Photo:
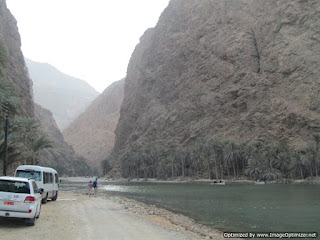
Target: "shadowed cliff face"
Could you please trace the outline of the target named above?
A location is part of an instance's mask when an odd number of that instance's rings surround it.
[[[320,133],[320,80],[319,75],[320,53],[320,5],[318,1],[252,0],[172,0],[161,16],[156,27],[145,32],[131,57],[125,82],[125,94],[116,133],[116,141],[113,153],[114,159],[118,159],[124,152],[160,143],[164,145],[175,144],[189,147],[199,138],[213,136],[219,139],[230,139],[242,142],[256,140],[271,142],[286,140],[292,145],[303,146],[311,139],[311,133]]]
[[[4,65],[0,65],[0,70],[3,75],[11,84],[21,101],[21,114],[28,116],[33,116],[34,106],[33,107],[32,87],[32,83],[28,75],[23,56],[21,50],[21,42],[20,37],[17,26],[17,23],[15,19],[7,8],[5,0],[1,0],[0,3],[0,43],[6,55]]]
[[[87,108],[85,112],[80,115],[63,133],[66,140],[74,149],[76,153],[84,157],[87,163],[92,167],[100,168],[102,160],[106,159],[114,145],[115,137],[114,133],[120,113],[120,108],[123,98],[124,80],[120,80],[112,84]]]

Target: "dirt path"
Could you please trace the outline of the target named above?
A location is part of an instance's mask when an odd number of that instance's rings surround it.
[[[191,239],[209,239],[209,237],[195,233],[187,228],[174,223],[165,217],[154,214],[154,210],[146,210],[147,214],[138,210],[132,202],[124,204],[122,199],[121,201],[104,197],[91,197],[83,195],[78,195],[68,192],[60,192],[57,202],[50,201],[46,204],[42,205],[41,215],[34,227],[26,227],[22,221],[7,219],[0,219],[0,238],[8,240],[28,240],[47,239],[51,240],[60,239],[58,240],[75,239],[93,239],[97,240],[120,239],[149,239],[154,240],[173,239],[177,240],[182,239],[186,240]]]

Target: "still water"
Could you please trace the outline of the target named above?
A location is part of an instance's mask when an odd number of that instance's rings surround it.
[[[105,194],[115,196],[123,196],[131,198],[167,209],[177,213],[181,213],[194,219],[199,223],[224,231],[261,232],[277,231],[284,232],[304,232],[308,231],[320,233],[320,185],[242,185],[238,184],[221,186],[213,186],[208,184],[182,183],[177,184],[167,183],[136,183],[114,184],[105,184],[101,183],[99,187],[99,194]],[[71,190],[83,194],[86,190],[86,183],[70,185],[61,184],[61,190]]]

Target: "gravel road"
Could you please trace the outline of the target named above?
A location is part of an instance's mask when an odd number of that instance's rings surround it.
[[[145,239],[152,240],[174,239],[177,240],[182,239],[186,240],[191,239],[208,239],[210,238],[196,233],[176,224],[162,216],[151,214],[138,213],[127,205],[113,199],[104,197],[90,197],[86,195],[79,195],[69,192],[60,192],[57,202],[50,201],[42,206],[40,218],[36,220],[35,226],[31,227],[25,226],[23,221],[19,221],[10,219],[0,219],[0,227],[1,239],[11,240],[29,240],[46,239],[50,240],[61,239],[67,240],[80,239],[111,240],[124,239],[137,239],[141,240]]]

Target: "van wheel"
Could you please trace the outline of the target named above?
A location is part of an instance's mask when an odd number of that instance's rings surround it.
[[[48,197],[48,193],[47,193],[45,198],[44,199],[43,198],[41,202],[44,204],[47,203]]]
[[[26,219],[25,222],[26,225],[29,226],[34,226],[35,225],[36,215],[34,217],[30,219]]]
[[[56,191],[56,193],[54,197],[53,196],[52,201],[56,201],[58,196],[58,191]]]

